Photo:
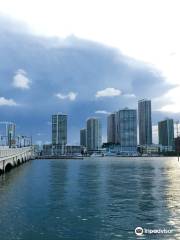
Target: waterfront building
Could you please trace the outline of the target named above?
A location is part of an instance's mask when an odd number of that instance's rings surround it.
[[[42,155],[45,156],[60,156],[64,155],[68,156],[67,155],[71,156],[73,155],[77,155],[81,154],[81,146],[77,145],[62,145],[58,144],[54,145],[50,144],[47,144],[43,145]]]
[[[85,129],[81,129],[80,132],[80,146],[85,147],[86,147],[87,143],[85,142],[87,141],[86,138],[86,129],[84,128]]]
[[[118,150],[122,153],[128,152],[127,153],[137,152],[137,111],[133,109],[130,109],[126,108],[117,112],[116,113],[116,145],[117,143],[120,147],[120,150]]]
[[[52,144],[45,144],[43,145],[42,154],[44,156],[49,156],[53,155],[52,150]]]
[[[65,155],[65,145],[59,144],[45,144],[44,146],[43,144],[43,148],[42,155],[45,156],[58,156]]]
[[[107,118],[107,142],[113,144],[115,144],[116,140],[116,120],[115,122],[116,113],[111,113]]]
[[[173,119],[165,119],[167,120],[160,121],[158,124],[159,143],[163,147],[164,147],[166,151],[172,151],[174,148],[174,123]]]
[[[151,100],[143,99],[138,102],[138,113],[139,131],[139,144],[142,145],[152,145],[152,127],[151,110]]]
[[[55,145],[63,145],[63,146],[67,144],[67,115],[65,114],[58,114],[60,113],[52,115],[52,144]]]
[[[78,145],[68,145],[64,147],[66,148],[65,149],[66,155],[70,155],[71,156],[76,155],[80,155],[82,150],[82,147]]]
[[[161,151],[161,146],[157,144],[153,144],[151,145],[144,145],[138,146],[138,151],[141,155],[148,156],[159,156],[159,155]]]
[[[90,151],[95,151],[99,149],[100,149],[102,142],[101,124],[100,120],[97,118],[89,118],[86,123],[87,143],[87,150]]]
[[[175,138],[175,149],[176,153],[180,154],[180,136],[179,136]]]

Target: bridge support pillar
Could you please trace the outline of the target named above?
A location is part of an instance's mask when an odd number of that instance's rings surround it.
[[[3,169],[2,170],[4,174],[5,172],[5,160],[3,160]]]

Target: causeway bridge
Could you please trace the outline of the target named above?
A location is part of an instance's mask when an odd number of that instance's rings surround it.
[[[29,147],[15,148],[1,148],[0,146],[0,175],[11,170],[14,167],[19,166],[19,165],[24,163],[29,160],[34,159],[35,155],[34,154],[34,150],[33,146],[27,146]]]

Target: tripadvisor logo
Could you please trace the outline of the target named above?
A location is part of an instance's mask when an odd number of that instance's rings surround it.
[[[135,234],[139,236],[142,236],[143,234],[143,228],[141,227],[136,227],[135,230]]]

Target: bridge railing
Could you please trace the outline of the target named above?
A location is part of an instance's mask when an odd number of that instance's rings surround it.
[[[22,148],[0,148],[0,161],[2,158],[9,157],[10,157],[14,155],[22,154],[23,152],[27,152],[26,151],[31,149],[31,147],[24,147]]]

